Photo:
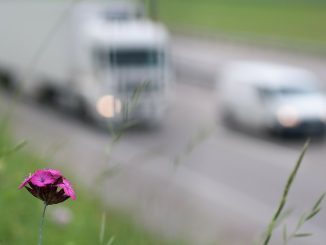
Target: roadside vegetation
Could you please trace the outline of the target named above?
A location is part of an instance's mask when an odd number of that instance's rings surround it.
[[[251,40],[281,42],[293,45],[306,46],[323,49],[326,52],[326,34],[324,22],[326,24],[326,1],[316,0],[291,0],[279,1],[267,0],[263,1],[253,0],[190,0],[186,1],[180,0],[174,0],[172,1],[159,1],[160,18],[169,25],[172,29],[184,31],[195,31],[211,33],[232,38],[245,39]]]
[[[130,245],[153,245],[182,244],[178,242],[170,242],[165,240],[160,237],[150,234],[140,227],[127,215],[116,210],[104,207],[100,199],[90,194],[82,189],[78,182],[71,180],[77,194],[77,199],[74,201],[69,200],[62,204],[49,206],[46,216],[44,231],[44,244],[81,245],[97,244]],[[37,244],[38,228],[42,207],[42,203],[31,195],[26,191],[18,189],[18,186],[28,173],[32,172],[39,168],[44,168],[48,166],[40,165],[43,161],[30,153],[21,149],[24,143],[12,144],[10,141],[6,130],[0,130],[0,228],[0,245],[16,245]],[[66,174],[71,179],[72,175]],[[106,220],[105,224],[102,220]]]

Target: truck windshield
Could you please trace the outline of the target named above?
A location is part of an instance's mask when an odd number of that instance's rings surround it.
[[[155,49],[116,49],[118,50],[102,51],[98,52],[98,59],[102,66],[120,67],[143,66],[156,66],[163,62],[163,54]]]

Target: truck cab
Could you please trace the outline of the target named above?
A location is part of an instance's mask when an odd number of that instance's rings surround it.
[[[105,18],[91,18],[78,28],[74,43],[79,43],[74,48],[76,70],[83,71],[76,73],[79,92],[79,96],[86,98],[88,111],[91,111],[92,116],[100,120],[119,122],[126,120],[136,120],[137,122],[153,124],[157,123],[161,120],[166,108],[172,78],[170,61],[169,36],[167,30],[161,25],[144,18],[124,20],[109,20]]]

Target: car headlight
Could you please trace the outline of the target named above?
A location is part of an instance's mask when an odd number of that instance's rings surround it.
[[[294,127],[299,124],[299,116],[297,111],[294,107],[290,106],[286,105],[288,106],[283,106],[278,109],[276,114],[278,122],[284,127]]]
[[[122,104],[120,99],[117,98],[112,95],[106,95],[102,97],[101,97],[97,100],[96,107],[97,112],[103,117],[106,118],[112,118],[121,113]]]

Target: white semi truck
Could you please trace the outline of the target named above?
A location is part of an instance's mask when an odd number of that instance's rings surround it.
[[[126,117],[124,108],[127,107],[128,117],[145,123],[158,123],[163,115],[169,98],[171,83],[173,78],[169,61],[169,34],[163,25],[144,18],[138,8],[124,8],[109,1],[105,2],[97,1],[73,1],[17,0],[0,0],[0,70],[2,81],[9,85],[16,85],[24,95],[58,100],[61,103],[74,108],[101,122],[105,121],[120,122],[124,121]]]

